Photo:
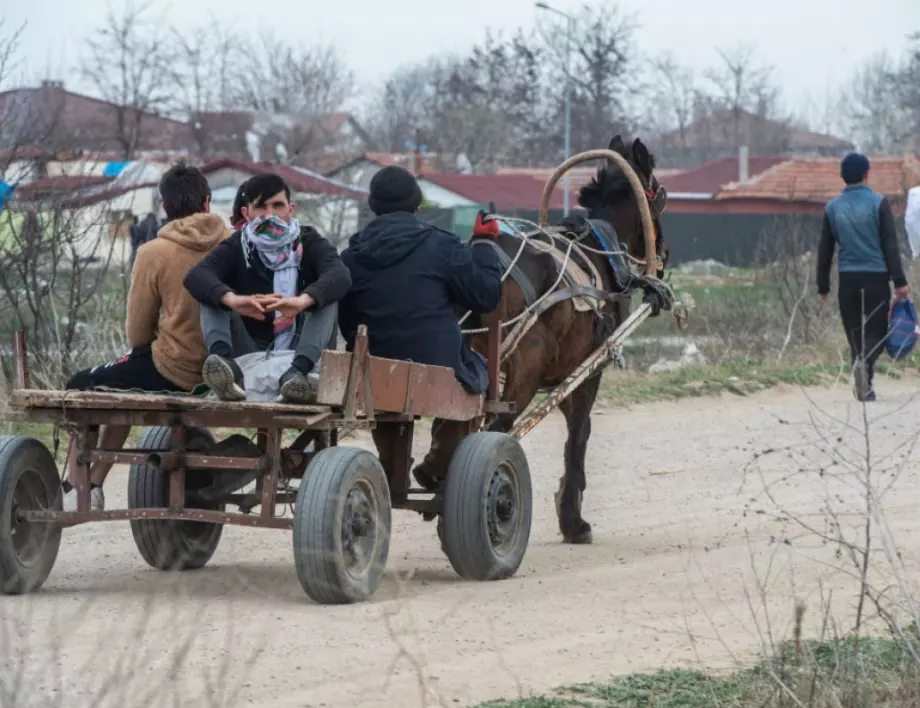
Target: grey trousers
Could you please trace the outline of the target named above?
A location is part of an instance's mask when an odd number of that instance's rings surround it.
[[[304,310],[297,318],[293,348],[296,352],[295,356],[302,355],[317,365],[323,349],[335,349],[337,342],[337,304],[330,304],[318,310]],[[206,346],[209,352],[214,343],[221,342],[229,345],[235,357],[267,349],[254,341],[247,331],[241,315],[235,312],[206,305],[200,305],[200,320]]]

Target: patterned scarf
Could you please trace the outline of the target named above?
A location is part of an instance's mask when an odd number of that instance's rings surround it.
[[[273,283],[274,293],[287,297],[296,296],[299,268],[302,258],[302,245],[299,241],[300,231],[299,221],[293,217],[287,222],[274,215],[264,215],[246,223],[241,233],[244,256],[248,268],[251,249],[256,252],[264,266],[273,272]],[[291,348],[295,332],[295,319],[284,319],[280,312],[275,315],[273,348],[277,351]]]

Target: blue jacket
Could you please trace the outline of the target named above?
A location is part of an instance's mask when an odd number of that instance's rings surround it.
[[[826,204],[818,251],[817,270],[818,294],[828,294],[830,287],[830,270],[834,255],[835,247],[839,247],[838,268],[839,273],[885,273],[893,280],[896,288],[907,284],[901,262],[893,214],[887,198],[875,192],[865,182],[846,186],[840,195]]]
[[[500,298],[502,270],[495,252],[489,245],[465,246],[457,236],[425,223],[409,212],[396,212],[380,216],[351,238],[348,248],[343,251],[342,260],[351,272],[352,284],[346,296],[339,301],[339,325],[349,351],[353,350],[355,336],[360,323],[368,327],[369,352],[374,356],[451,367],[462,385],[471,393],[482,393],[489,387],[485,359],[471,350],[463,339],[458,321],[463,312],[487,313],[496,309]]]

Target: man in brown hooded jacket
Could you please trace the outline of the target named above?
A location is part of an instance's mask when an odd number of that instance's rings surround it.
[[[232,232],[221,216],[209,213],[211,192],[207,180],[199,169],[179,163],[163,174],[158,188],[168,221],[158,232],[157,237],[139,247],[136,254],[127,301],[126,336],[130,351],[116,360],[79,372],[67,383],[66,388],[80,390],[106,389],[154,392],[189,392],[201,383],[201,371],[207,353],[199,322],[199,305],[182,285],[185,274]],[[89,443],[104,449],[119,449],[124,445],[131,427],[108,425],[91,431]],[[104,509],[103,481],[111,468],[111,463],[96,462],[91,469],[90,487],[91,510]],[[63,506],[65,511],[76,510],[76,490],[65,478]],[[71,444],[68,466],[68,478],[76,471],[75,451]]]

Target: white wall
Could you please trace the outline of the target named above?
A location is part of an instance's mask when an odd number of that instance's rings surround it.
[[[463,196],[450,191],[423,178],[417,180],[426,200],[433,206],[448,208],[459,206],[473,206],[478,203]]]

